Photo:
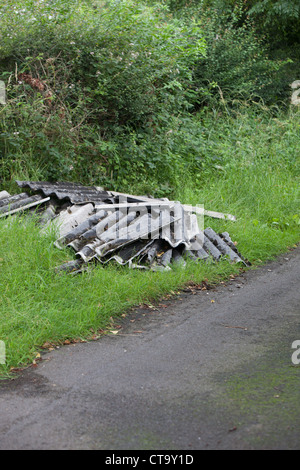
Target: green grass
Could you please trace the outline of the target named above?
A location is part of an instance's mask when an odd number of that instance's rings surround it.
[[[218,263],[188,263],[186,269],[178,268],[164,273],[133,270],[111,264],[104,267],[99,265],[78,276],[56,274],[54,268],[72,258],[73,254],[68,251],[60,251],[53,246],[56,234],[42,235],[34,220],[20,217],[0,221],[0,340],[5,341],[7,358],[6,365],[0,365],[0,375],[5,378],[10,370],[30,363],[45,342],[61,344],[68,339],[86,339],[99,330],[114,329],[119,316],[140,303],[152,302],[173,291],[177,290],[189,281],[200,282],[205,279],[211,282],[216,282],[238,272],[239,268],[225,261]],[[267,113],[253,114],[248,112],[234,117],[206,118],[204,125],[210,130],[203,147],[209,158],[209,147],[218,158],[218,168],[206,167],[200,174],[183,178],[181,187],[174,193],[174,197],[184,203],[196,204],[203,203],[207,209],[231,213],[237,216],[238,221],[234,222],[205,218],[205,226],[211,226],[218,231],[228,231],[243,255],[249,259],[255,267],[298,243],[300,238],[299,187],[299,113],[275,118]]]
[[[98,266],[78,276],[72,276],[65,274],[56,274],[53,268],[71,258],[71,254],[57,250],[53,245],[55,234],[42,236],[34,221],[22,218],[16,218],[10,221],[1,221],[0,226],[1,253],[0,302],[0,339],[6,343],[7,364],[0,369],[1,373],[7,373],[11,367],[20,367],[33,359],[41,346],[46,342],[59,343],[69,339],[77,339],[89,337],[99,329],[113,329],[113,320],[133,306],[143,302],[150,302],[177,288],[189,279],[216,279],[215,266],[193,265],[189,264],[186,270],[178,269],[165,273],[141,272],[114,265],[104,267]],[[218,268],[218,274],[224,272],[228,274],[231,270],[228,263],[222,263]]]
[[[204,149],[208,158],[214,155],[218,164],[215,170],[209,170],[194,181],[188,180],[177,194],[178,199],[194,204],[203,203],[206,209],[215,210],[236,215],[237,222],[226,222],[210,219],[208,223],[216,230],[222,231],[227,230],[237,240],[239,250],[253,262],[265,261],[298,241],[300,230],[300,193],[299,189],[300,139],[300,113],[280,114],[274,117],[266,110],[258,114],[249,111],[230,116],[218,118],[214,121],[210,118],[205,124],[210,128],[210,133],[205,143]]]

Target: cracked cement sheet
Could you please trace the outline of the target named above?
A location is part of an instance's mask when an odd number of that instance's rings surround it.
[[[44,204],[50,200],[50,197],[44,198],[40,195],[29,196],[27,193],[23,193],[16,195],[11,196],[7,191],[0,191],[0,218],[2,218],[21,212],[31,209]]]
[[[30,204],[38,206],[43,205],[39,213],[40,222],[43,232],[54,224],[59,234],[55,244],[58,249],[73,248],[76,259],[57,268],[75,273],[81,272],[90,261],[97,261],[105,264],[112,260],[120,264],[143,269],[168,269],[173,262],[185,264],[186,256],[194,261],[213,259],[217,261],[226,256],[230,262],[247,264],[247,262],[237,250],[228,233],[217,234],[210,228],[204,229],[204,214],[234,220],[234,216],[204,210],[203,206],[192,207],[166,198],[159,199],[143,196],[137,196],[109,191],[96,187],[88,187],[73,183],[59,183],[16,181],[19,187],[28,191],[11,197],[6,191],[0,192],[0,217],[8,214],[7,209],[18,211],[32,208]]]
[[[170,265],[172,261],[180,261],[184,263],[183,254],[195,260],[211,258],[218,260],[227,255],[231,262],[245,263],[227,233],[222,236],[217,234],[210,228],[201,231],[198,224],[197,216],[189,211],[185,211],[183,206],[176,203],[170,215],[169,207],[151,207],[150,211],[145,206],[143,215],[135,205],[131,206],[129,212],[117,209],[113,211],[99,210],[91,215],[89,211],[85,212],[86,219],[68,231],[61,232],[56,244],[58,248],[62,249],[66,246],[70,247],[75,251],[78,261],[75,265],[76,269],[82,263],[87,264],[94,259],[103,263],[114,260],[120,264],[143,268],[159,265],[163,269]],[[73,269],[75,263],[71,262],[70,268]],[[132,262],[139,257],[138,263]],[[155,242],[161,240],[160,246]],[[72,216],[64,213],[64,217]],[[87,206],[81,206],[83,210]],[[109,208],[104,204],[105,209]],[[97,210],[101,207],[97,205]]]

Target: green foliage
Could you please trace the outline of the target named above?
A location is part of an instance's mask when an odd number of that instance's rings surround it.
[[[256,1],[250,0],[249,2],[249,15],[254,18],[260,29],[269,33],[270,41],[275,45],[279,45],[284,40],[288,43],[299,42],[300,36],[300,0],[262,0]]]
[[[26,171],[29,178],[39,178],[44,177],[55,178],[63,173],[67,177],[70,173],[74,155],[74,147],[72,139],[69,133],[69,126],[54,109],[49,112],[43,98],[39,93],[35,94],[29,85],[17,84],[7,88],[10,98],[5,108],[0,111],[0,151],[1,177],[5,180],[14,179]]]
[[[299,44],[300,34],[300,0],[208,0],[196,1],[198,0],[184,1],[179,0],[169,3],[173,4],[175,11],[191,11],[201,8],[205,10],[208,8],[213,8],[217,9],[220,15],[228,15],[229,18],[231,13],[238,6],[242,7],[243,14],[240,25],[247,21],[250,17],[253,21],[257,32],[264,36],[268,35],[268,43],[274,48],[284,45],[291,45],[295,43]]]
[[[266,14],[265,22],[267,23],[271,22],[276,16],[280,15],[282,21],[286,20],[286,21],[300,18],[300,4],[299,0],[261,0],[257,1],[247,2],[253,5],[249,11],[249,14]]]
[[[210,92],[208,84],[217,84],[212,91],[213,96],[225,97],[227,103],[234,100],[247,99],[262,100],[267,104],[279,104],[285,106],[289,103],[289,84],[295,80],[300,73],[299,41],[300,37],[300,0],[237,0],[177,1],[168,3],[173,5],[175,15],[179,17],[192,18],[200,18],[208,47],[207,59],[203,68],[201,63],[199,67],[200,88],[209,99]]]
[[[78,179],[78,175],[90,175],[93,167],[97,166],[95,178],[102,172],[104,181],[114,170],[117,174],[120,166],[126,171],[130,171],[126,162],[127,156],[117,156],[115,140],[125,135],[130,139],[140,129],[149,130],[156,119],[170,118],[175,113],[188,112],[197,98],[192,86],[194,64],[206,53],[201,30],[194,24],[187,25],[177,20],[166,17],[160,6],[151,8],[133,1],[110,1],[105,5],[97,3],[87,4],[78,0],[66,2],[56,1],[49,3],[26,2],[22,5],[6,3],[0,8],[0,14],[3,20],[0,27],[1,42],[0,53],[0,76],[8,85],[8,105],[1,112],[0,118],[2,161],[2,179],[7,179],[8,174],[16,175],[12,157],[15,151],[23,158],[27,159],[31,170],[43,168],[44,179]],[[32,165],[34,155],[38,155],[37,165]],[[140,163],[134,166],[133,171],[141,167]],[[155,160],[149,161],[149,166],[154,165]],[[23,140],[23,127],[27,131]],[[63,141],[58,141],[61,134]]]
[[[228,5],[222,9],[217,5],[198,10],[199,17],[207,43],[207,56],[205,60],[200,61],[195,73],[194,81],[203,97],[205,102],[209,103],[211,97],[218,97],[225,104],[231,105],[235,102],[245,100],[263,101],[267,104],[277,103],[279,99],[286,99],[289,85],[285,83],[285,90],[279,90],[274,85],[278,78],[285,62],[272,60],[268,56],[268,51],[262,40],[257,34],[255,29],[250,21],[244,19],[243,2],[236,2],[233,9]]]
[[[132,0],[90,1],[77,0],[38,2],[27,0],[23,2],[7,0],[0,5],[0,78],[7,84],[8,105],[0,108],[0,179],[3,185],[16,178],[73,180],[117,188],[142,187],[157,194],[173,194],[181,185],[182,175],[205,175],[220,164],[219,156],[213,155],[204,142],[207,130],[193,118],[193,113],[201,111],[205,107],[213,112],[229,113],[246,103],[289,104],[290,92],[289,83],[295,79],[296,62],[286,61],[284,51],[273,60],[268,59],[265,44],[244,14],[254,3],[213,1],[137,2]]]

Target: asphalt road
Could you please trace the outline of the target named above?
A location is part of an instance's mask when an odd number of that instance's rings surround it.
[[[159,309],[139,308],[126,318],[118,335],[106,336],[98,341],[66,346],[45,355],[37,368],[26,369],[16,381],[0,384],[0,449],[188,450],[205,449],[300,449],[300,366],[292,363],[292,356],[300,358],[292,347],[293,342],[300,339],[300,289],[300,249],[298,248],[257,270],[244,273],[239,277],[213,289],[182,293],[177,300],[162,301]]]

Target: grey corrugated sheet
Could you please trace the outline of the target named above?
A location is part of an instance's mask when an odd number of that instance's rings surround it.
[[[17,212],[32,208],[47,202],[50,198],[44,198],[40,195],[31,196],[26,193],[23,193],[11,196],[8,192],[4,191],[0,191],[0,218],[5,217],[8,215],[11,215]]]
[[[151,211],[141,216],[137,210],[127,214],[120,211],[112,212],[104,210],[99,210],[90,215],[86,211],[86,218],[79,224],[75,224],[72,230],[63,233],[56,243],[57,247],[61,249],[67,246],[72,248],[76,254],[77,262],[64,265],[61,269],[80,270],[80,265],[95,261],[106,263],[111,260],[115,260],[120,264],[143,269],[167,269],[172,262],[178,262],[185,263],[185,256],[197,261],[212,258],[219,261],[222,257],[227,257],[231,262],[247,264],[247,262],[237,250],[228,233],[219,235],[210,228],[206,229],[201,233],[194,224],[194,232],[188,232],[193,236],[189,238],[177,238],[173,223],[180,219],[171,219],[171,232],[164,233],[164,228],[163,218],[160,210],[153,219]],[[56,222],[60,226],[60,217]],[[139,226],[140,233],[135,229]],[[186,218],[191,216],[185,213]],[[149,228],[151,226],[151,236]]]
[[[0,191],[0,200],[3,199],[10,197],[10,194],[6,191]]]
[[[167,270],[174,263],[185,263],[185,258],[189,257],[195,261],[211,259],[218,260],[226,256],[230,262],[248,264],[236,248],[228,233],[218,234],[209,227],[200,232],[196,215],[186,211],[180,203],[170,203],[170,208],[162,207],[151,207],[151,198],[141,196],[127,195],[127,202],[145,202],[145,209],[141,213],[138,207],[129,209],[114,209],[113,204],[120,203],[120,194],[106,191],[95,187],[87,187],[72,183],[59,183],[16,181],[19,187],[29,190],[33,195],[23,193],[12,197],[0,191],[0,215],[6,213],[7,207],[26,206],[26,201],[39,202],[46,196],[51,199],[40,216],[40,221],[45,231],[49,224],[55,223],[59,231],[59,237],[55,244],[60,250],[69,247],[74,250],[76,259],[60,267],[63,271],[79,272],[90,262],[96,261],[104,264],[112,260],[120,264],[142,269]],[[101,209],[101,205],[105,205],[105,210]],[[156,201],[169,201],[165,199]]]
[[[28,189],[36,193],[37,192],[42,194],[45,196],[49,196],[61,201],[69,200],[73,204],[81,204],[89,202],[98,203],[106,202],[109,203],[119,199],[112,193],[102,189],[100,190],[96,187],[87,187],[79,184],[67,182],[58,182],[54,183],[44,182],[16,181],[19,187],[23,189]],[[131,201],[140,201],[139,197],[131,196]]]
[[[106,191],[99,191],[94,187],[87,187],[73,183],[64,183],[56,182],[58,183],[40,182],[20,181],[16,181],[19,187],[25,189],[30,189],[31,191],[41,193],[45,196],[49,196],[55,198],[60,201],[68,200],[74,204],[79,204],[89,202],[110,202],[111,199]]]

